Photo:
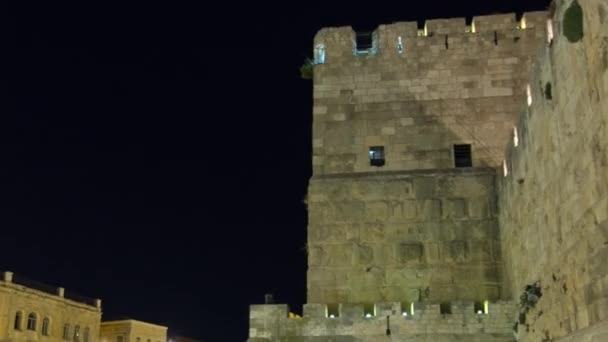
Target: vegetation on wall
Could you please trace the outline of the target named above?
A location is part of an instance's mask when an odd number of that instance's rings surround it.
[[[520,308],[518,322],[516,322],[513,328],[514,332],[517,332],[518,326],[520,324],[525,326],[527,331],[529,329],[529,325],[527,323],[527,315],[531,309],[535,307],[536,304],[542,295],[542,290],[540,286],[540,281],[526,286],[524,291],[520,297]],[[541,311],[539,317],[542,313]]]
[[[565,12],[563,18],[563,34],[570,42],[575,43],[581,40],[584,34],[583,29],[583,11],[580,5],[577,0],[573,1]]]
[[[309,80],[313,78],[313,71],[314,63],[310,58],[306,58],[304,62],[300,68],[300,75],[302,79],[304,79]]]

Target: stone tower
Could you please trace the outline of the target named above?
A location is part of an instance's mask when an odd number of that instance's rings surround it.
[[[308,303],[372,303],[384,301],[407,302],[448,302],[456,300],[482,301],[501,299],[501,257],[496,215],[495,169],[501,165],[503,152],[526,94],[527,79],[534,54],[545,40],[546,12],[526,13],[518,23],[514,14],[476,17],[468,27],[464,18],[428,20],[421,31],[415,22],[381,25],[371,34],[355,32],[349,27],[322,29],[314,39],[317,64],[314,69],[313,146],[313,176],[310,182],[308,200],[309,219],[308,234]]]

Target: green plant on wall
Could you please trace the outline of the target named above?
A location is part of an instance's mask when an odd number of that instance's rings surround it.
[[[570,42],[574,43],[580,41],[583,37],[583,11],[580,5],[577,0],[573,1],[565,12],[563,18],[563,34]]]
[[[309,80],[313,78],[313,71],[314,63],[310,58],[306,58],[304,62],[300,68],[300,75],[302,79],[304,79]]]

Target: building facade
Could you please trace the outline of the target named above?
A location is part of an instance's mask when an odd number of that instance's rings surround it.
[[[321,29],[314,39],[313,172],[308,191],[308,292],[303,317],[290,318],[286,305],[253,305],[250,312],[250,341],[377,341],[381,340],[408,341],[608,341],[608,268],[603,264],[608,252],[608,102],[608,3],[604,0],[561,0],[553,2],[548,12],[525,13],[519,21],[514,14],[475,17],[467,27],[465,18],[428,20],[420,30],[415,22],[381,25],[372,33],[356,33],[349,27]]]
[[[101,315],[101,299],[90,299],[72,295],[62,287],[57,288],[37,283],[15,276],[10,272],[3,272],[0,281],[0,340],[7,342],[98,342],[99,338]]]
[[[101,342],[167,342],[167,327],[150,323],[129,319],[124,320],[106,321],[101,323],[101,329],[100,338]]]

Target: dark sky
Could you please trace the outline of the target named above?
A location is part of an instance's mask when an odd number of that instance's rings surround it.
[[[262,302],[264,293],[273,292],[278,301],[299,305],[305,301],[306,256],[303,250],[306,234],[306,209],[302,202],[311,172],[311,83],[300,79],[298,69],[305,56],[311,54],[313,36],[320,27],[346,25],[367,29],[389,22],[543,9],[549,0],[445,1],[439,0],[333,4],[283,1],[280,6],[254,2],[240,4],[228,1],[191,5],[141,3],[137,5],[82,2],[68,5],[58,2],[30,3],[8,8],[8,38],[4,51],[11,61],[3,65],[3,91],[8,97],[8,109],[2,115],[0,178],[0,268],[104,300],[104,319],[125,316],[170,326],[170,332],[213,341],[244,341],[247,334],[248,304]]]

